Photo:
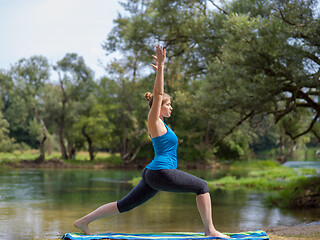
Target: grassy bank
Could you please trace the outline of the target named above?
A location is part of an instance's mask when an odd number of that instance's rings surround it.
[[[213,190],[219,188],[233,189],[238,188],[242,188],[258,190],[279,190],[285,188],[289,183],[297,181],[306,178],[306,176],[314,175],[317,173],[316,169],[306,168],[295,170],[295,169],[283,166],[273,161],[253,161],[251,162],[238,162],[234,163],[229,166],[230,174],[222,178],[212,181],[208,181],[209,188]],[[236,174],[240,172],[242,174]]]
[[[253,161],[255,162],[235,163],[230,166],[230,175],[219,179],[208,182],[209,188],[212,190],[220,188],[229,189],[241,188],[267,191],[271,191],[269,197],[265,200],[265,204],[287,208],[316,208],[320,207],[320,178],[317,174],[317,170],[310,168],[295,169],[283,166],[272,161]],[[241,176],[232,174],[243,170],[247,173]]]
[[[316,208],[320,207],[320,176],[316,177],[312,177],[304,179],[299,179],[290,183],[281,191],[275,195],[272,194],[267,198],[266,203],[269,205],[284,207],[298,208],[303,207]]]
[[[105,152],[98,152],[95,157],[94,161],[90,161],[88,152],[81,151],[76,154],[75,159],[64,160],[63,162],[67,164],[71,164],[76,165],[80,164],[83,165],[91,165],[96,164],[103,163],[114,166],[122,164],[121,158],[119,154],[112,154]],[[24,151],[14,151],[10,153],[6,153],[0,152],[0,164],[14,164],[19,162],[23,160],[26,161],[34,161],[39,155],[39,150],[26,150]],[[45,161],[56,160],[61,160],[61,152],[53,152],[45,155]]]

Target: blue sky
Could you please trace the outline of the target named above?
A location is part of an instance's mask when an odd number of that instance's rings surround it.
[[[107,59],[101,45],[113,27],[113,21],[122,9],[117,0],[0,0],[0,29],[1,33],[0,42],[0,68],[7,69],[21,58],[27,58],[34,55],[42,55],[48,58],[49,62],[53,64],[57,61],[63,58],[66,53],[74,52],[84,57],[87,64],[96,74],[96,78],[105,74],[100,62],[106,63]]]

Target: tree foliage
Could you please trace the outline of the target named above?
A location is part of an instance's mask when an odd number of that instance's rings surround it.
[[[77,150],[88,149],[92,161],[98,149],[120,153],[124,163],[152,159],[152,148],[146,127],[147,103],[143,101],[143,93],[152,91],[155,75],[149,64],[153,62],[154,46],[159,43],[164,45],[167,50],[167,59],[165,73],[165,91],[173,97],[173,115],[168,121],[179,137],[179,157],[188,164],[203,162],[209,163],[216,158],[225,159],[247,158],[254,153],[272,148],[278,148],[277,160],[283,162],[293,155],[296,148],[304,146],[311,140],[320,141],[319,119],[320,115],[319,91],[320,63],[320,23],[317,0],[239,0],[216,2],[212,0],[128,0],[121,3],[126,13],[114,19],[114,26],[102,45],[107,55],[118,53],[118,58],[105,64],[106,76],[95,80],[93,71],[87,66],[83,58],[75,53],[68,53],[53,66],[49,66],[46,58],[38,56],[20,60],[7,71],[2,70],[0,76],[1,105],[4,119],[3,134],[34,147],[40,146],[44,136],[43,125],[47,128],[49,134],[58,136],[62,159],[73,158]],[[49,71],[54,71],[59,79],[51,76]]]

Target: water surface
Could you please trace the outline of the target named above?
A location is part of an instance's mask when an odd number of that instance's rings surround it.
[[[73,226],[73,221],[103,204],[120,199],[128,193],[132,188],[128,180],[140,175],[141,170],[65,170],[0,169],[0,239],[27,239],[60,238],[63,233],[77,231]],[[155,197],[139,207],[129,212],[105,219],[99,220],[91,224],[92,232],[99,233],[108,231],[115,232],[153,232],[176,231],[194,231],[199,232],[203,231],[201,219],[196,206],[194,194],[188,194],[160,192]],[[212,198],[214,223],[217,229],[222,231],[231,232],[260,229],[272,226],[289,226],[312,222],[320,220],[320,210],[303,210],[299,209],[293,210],[274,208],[268,208],[263,205],[263,201],[268,193],[240,190],[229,191],[217,190],[211,193]],[[192,172],[207,179],[214,178],[222,172],[202,171]]]

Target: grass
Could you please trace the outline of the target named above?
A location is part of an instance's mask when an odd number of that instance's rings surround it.
[[[6,153],[2,152],[0,154],[0,161],[3,162],[16,162],[23,159],[26,160],[34,160],[39,154],[40,153],[36,150],[28,150],[26,151],[14,151],[10,153]]]
[[[129,182],[134,186],[138,185],[139,181],[140,183],[141,177],[136,177],[134,178],[130,181]]]
[[[119,154],[112,154],[105,152],[99,152],[97,153],[93,162],[90,162],[90,160],[89,153],[85,151],[81,151],[76,153],[75,159],[67,160],[63,161],[71,164],[87,164],[106,163],[114,165],[117,165],[122,163],[121,158]],[[0,155],[0,163],[12,163],[17,162],[21,160],[27,160],[32,161],[36,159],[39,155],[39,150],[35,150],[31,149],[33,150],[15,151],[14,151],[10,153],[5,153],[1,152]],[[61,159],[61,153],[59,152],[53,152],[49,154],[47,153],[45,156],[45,160],[53,159],[53,158],[57,159]]]
[[[317,170],[312,168],[302,168],[304,169],[300,169],[300,173],[303,175],[315,175],[317,172]]]
[[[255,161],[251,162],[237,162],[231,165],[230,168],[231,175],[215,180],[207,182],[210,189],[224,188],[231,189],[238,188],[242,188],[260,190],[279,190],[285,188],[289,184],[296,181],[305,179],[307,175],[314,175],[317,173],[316,169],[304,168],[306,169],[295,170],[291,168],[283,166],[273,161]],[[238,172],[241,170],[246,170],[246,174],[241,175],[243,176],[232,175],[232,172]]]
[[[233,189],[236,188],[248,188],[258,190],[270,190],[279,189],[283,188],[285,184],[276,180],[272,180],[264,178],[249,177],[241,178],[237,179],[236,177],[232,176],[228,176],[217,180],[211,181],[208,182],[209,188],[211,190],[219,188]]]

